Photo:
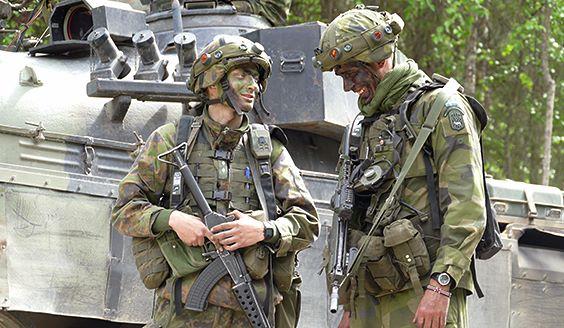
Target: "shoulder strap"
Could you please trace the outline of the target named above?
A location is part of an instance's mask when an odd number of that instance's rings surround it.
[[[176,144],[177,146],[185,142],[187,143],[187,148],[185,152],[185,158],[187,158],[191,152],[202,123],[202,116],[195,117],[188,115],[183,115],[180,119],[179,123],[177,127]],[[170,199],[170,208],[175,208],[182,203],[184,196],[184,189],[181,172],[174,166],[172,174],[172,189]]]
[[[259,201],[269,220],[274,220],[277,216],[272,173],[272,168],[270,160],[273,148],[269,129],[265,126],[261,124],[251,124],[251,129],[243,136],[243,140],[247,157],[251,163],[250,167],[259,200]]]

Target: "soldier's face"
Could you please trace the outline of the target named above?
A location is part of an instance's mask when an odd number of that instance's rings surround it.
[[[353,91],[358,95],[363,105],[370,102],[374,96],[377,87],[381,79],[373,72],[369,66],[361,62],[355,61],[345,64],[336,66],[334,72],[343,79],[343,87],[344,91]]]
[[[258,82],[259,80],[259,72],[255,64],[249,64],[235,68],[229,72],[227,78],[230,86],[233,90],[236,96],[236,100],[238,103],[240,109],[246,112],[250,111],[253,107],[259,88]]]

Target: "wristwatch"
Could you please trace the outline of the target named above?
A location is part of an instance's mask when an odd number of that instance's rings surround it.
[[[445,272],[441,272],[443,273],[434,273],[431,275],[431,279],[432,278],[438,282],[440,286],[449,286],[449,288],[452,281],[452,280],[449,274]]]
[[[264,230],[264,240],[266,241],[271,239],[274,235],[274,228],[271,222],[263,222]]]

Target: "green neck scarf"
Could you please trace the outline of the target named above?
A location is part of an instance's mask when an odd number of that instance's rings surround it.
[[[418,65],[412,60],[408,60],[400,64],[397,64],[395,68],[386,74],[376,89],[373,99],[367,104],[362,105],[359,98],[358,106],[361,112],[365,117],[369,117],[379,113],[389,112],[403,97],[412,85],[418,86],[422,84],[425,80],[429,80],[428,76],[422,71],[418,69]]]

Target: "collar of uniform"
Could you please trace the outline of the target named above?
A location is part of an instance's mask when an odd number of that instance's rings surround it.
[[[203,110],[203,122],[205,134],[213,149],[224,149],[231,150],[238,144],[243,134],[249,131],[250,127],[249,121],[247,115],[243,114],[242,122],[240,127],[236,129],[232,129],[213,120],[210,116],[207,107]]]

